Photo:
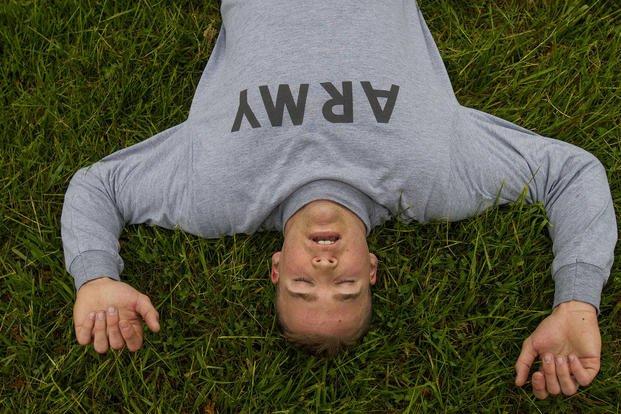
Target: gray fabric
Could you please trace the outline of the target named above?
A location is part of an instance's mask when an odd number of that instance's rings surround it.
[[[438,52],[415,1],[346,1],[332,2],[223,0],[221,33],[198,86],[187,121],[77,172],[67,191],[62,218],[62,233],[67,270],[74,276],[76,288],[91,279],[105,275],[117,279],[122,270],[118,238],[125,224],[148,223],[170,228],[176,226],[204,238],[266,229],[281,230],[290,216],[307,202],[319,199],[335,200],[355,212],[369,228],[393,217],[424,222],[435,219],[457,220],[472,216],[495,204],[515,201],[526,188],[527,202],[543,202],[549,216],[555,256],[552,269],[557,288],[554,304],[573,299],[599,305],[602,287],[609,276],[617,234],[615,217],[605,171],[592,155],[570,144],[539,136],[499,118],[459,105]]]

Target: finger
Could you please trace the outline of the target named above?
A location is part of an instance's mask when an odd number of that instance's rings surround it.
[[[556,395],[560,394],[561,390],[558,380],[553,356],[550,354],[543,354],[543,371],[545,379],[546,389],[549,394]]]
[[[538,371],[538,372],[533,373],[532,377],[532,381],[533,393],[537,399],[543,399],[547,398],[549,394],[546,389],[546,384],[545,377],[543,373]]]
[[[118,325],[119,321],[119,315],[117,309],[114,307],[110,307],[108,308],[106,325],[107,329],[107,334],[109,342],[110,347],[114,349],[121,349],[124,345],[124,341],[122,336]]]
[[[594,368],[590,370],[584,368],[579,358],[572,354],[573,355],[569,355],[569,362],[570,368],[578,384],[582,386],[586,386],[590,384],[595,377],[599,369],[599,365]]]
[[[147,325],[152,332],[159,332],[160,328],[159,319],[159,315],[158,313],[152,304],[148,296],[141,294],[138,299],[136,309],[145,321]]]
[[[556,359],[555,365],[557,377],[559,381],[562,393],[566,395],[571,395],[575,394],[578,388],[578,384],[575,379],[571,377],[569,365],[565,356],[557,356]]]
[[[534,349],[531,343],[530,338],[527,338],[523,343],[521,352],[515,365],[516,375],[515,383],[518,387],[524,385],[527,380],[530,369],[537,356],[537,354]]]
[[[76,333],[76,338],[79,344],[84,345],[90,344],[93,336],[93,329],[95,321],[96,316],[95,312],[90,312],[80,325],[76,325],[75,329]]]
[[[96,319],[94,325],[94,347],[95,351],[99,353],[103,353],[107,352],[108,348],[108,341],[106,327],[106,316],[104,311],[98,311],[96,314]]]
[[[129,351],[134,352],[138,350],[142,345],[142,329],[140,321],[135,325],[125,320],[119,321],[120,330]]]

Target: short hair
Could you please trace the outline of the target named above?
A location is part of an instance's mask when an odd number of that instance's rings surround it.
[[[279,285],[277,285],[275,302],[277,318],[280,326],[286,339],[305,352],[315,355],[331,358],[342,352],[347,348],[357,344],[362,337],[368,332],[372,317],[372,298],[370,286],[368,290],[369,303],[367,307],[364,311],[363,319],[359,328],[351,335],[331,335],[315,333],[305,333],[293,332],[288,328],[280,311],[279,300]]]

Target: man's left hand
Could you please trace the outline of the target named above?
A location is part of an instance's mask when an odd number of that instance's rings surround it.
[[[524,341],[520,355],[515,365],[516,373],[516,385],[523,386],[528,378],[530,367],[538,357],[542,360],[539,371],[532,373],[532,385],[534,395],[540,399],[544,399],[551,395],[556,395],[560,394],[569,395],[575,394],[579,386],[586,386],[590,384],[597,374],[600,368],[601,338],[599,330],[596,310],[592,305],[577,301],[564,302],[556,307],[550,315],[541,322],[531,336]]]

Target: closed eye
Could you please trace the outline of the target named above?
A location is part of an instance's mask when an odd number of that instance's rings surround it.
[[[296,282],[301,282],[311,284],[313,284],[314,283],[310,280],[305,278],[297,278],[293,280]]]
[[[340,280],[342,281],[337,281],[337,283],[338,285],[343,284],[350,284],[356,282],[353,280]]]

